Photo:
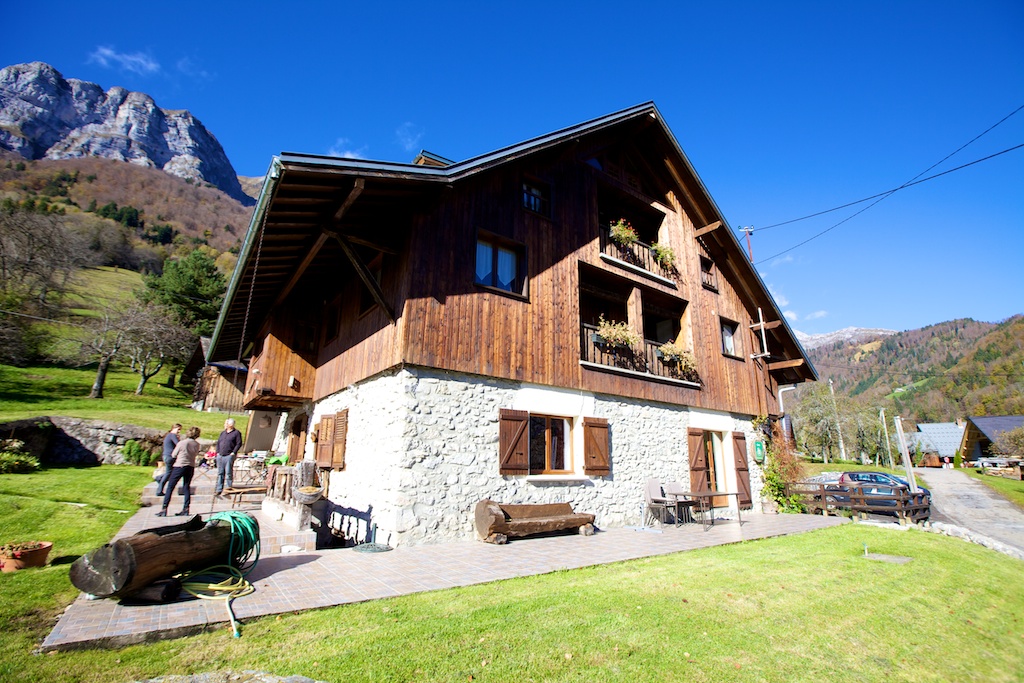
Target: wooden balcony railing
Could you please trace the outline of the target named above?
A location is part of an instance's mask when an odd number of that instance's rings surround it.
[[[621,245],[611,239],[609,226],[600,226],[600,248],[602,253],[610,257],[630,264],[664,278],[672,279],[674,273],[662,267],[655,258],[650,245],[638,241],[630,245]]]
[[[676,364],[659,358],[658,351],[662,343],[644,339],[640,350],[627,347],[617,347],[603,342],[597,333],[598,327],[590,324],[581,324],[581,360],[588,362],[623,369],[659,377],[691,382],[700,384],[699,374],[681,372]]]
[[[716,291],[718,290],[716,273],[712,270],[701,270],[701,281],[703,286],[709,289]]]

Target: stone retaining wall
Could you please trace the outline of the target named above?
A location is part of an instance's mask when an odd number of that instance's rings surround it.
[[[148,448],[161,448],[163,432],[136,426],[98,420],[90,420],[62,417],[39,417],[0,424],[0,433],[5,437],[14,437],[24,441],[29,452],[39,457],[42,463],[52,465],[76,465],[121,464],[125,461],[120,452],[126,441],[132,438]]]

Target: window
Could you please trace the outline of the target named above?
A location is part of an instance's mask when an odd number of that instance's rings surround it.
[[[531,415],[529,429],[529,474],[567,473],[572,471],[571,442],[571,421],[565,418],[546,416]]]
[[[712,291],[718,291],[714,262],[709,258],[702,256],[700,257],[701,275],[701,279],[703,287]]]
[[[550,216],[550,190],[547,185],[528,180],[523,182],[522,187],[523,194],[522,199],[524,208],[528,210],[546,217]]]
[[[499,473],[506,475],[572,474],[575,470],[573,456],[574,422],[572,418],[529,413],[525,411],[501,409],[499,424]],[[606,419],[586,416],[583,420],[583,474],[595,476],[605,476],[610,474],[610,447],[609,426]]]
[[[738,357],[738,353],[736,333],[738,328],[738,324],[734,322],[723,319],[721,320],[722,340],[722,350],[723,354],[734,357]]]
[[[475,274],[475,283],[517,294],[525,295],[525,251],[524,246],[482,233],[477,242]]]

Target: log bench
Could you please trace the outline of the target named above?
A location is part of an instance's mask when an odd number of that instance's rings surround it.
[[[486,498],[477,503],[475,510],[475,524],[477,533],[480,539],[490,543],[505,544],[509,537],[522,537],[535,534],[578,528],[580,535],[593,535],[595,515],[586,513],[575,513],[569,503],[537,504],[500,504]]]

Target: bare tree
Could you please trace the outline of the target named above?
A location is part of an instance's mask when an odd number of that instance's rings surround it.
[[[124,349],[132,333],[142,322],[148,314],[146,307],[136,302],[131,302],[105,309],[96,317],[91,319],[84,327],[81,339],[81,356],[88,361],[98,362],[97,373],[88,398],[102,398],[106,377],[112,362]]]
[[[176,323],[172,312],[162,307],[148,307],[135,322],[135,327],[128,333],[125,349],[131,359],[133,371],[141,375],[135,394],[142,396],[146,383],[160,371],[166,363],[183,363],[191,353],[196,343],[196,336],[187,329]]]

